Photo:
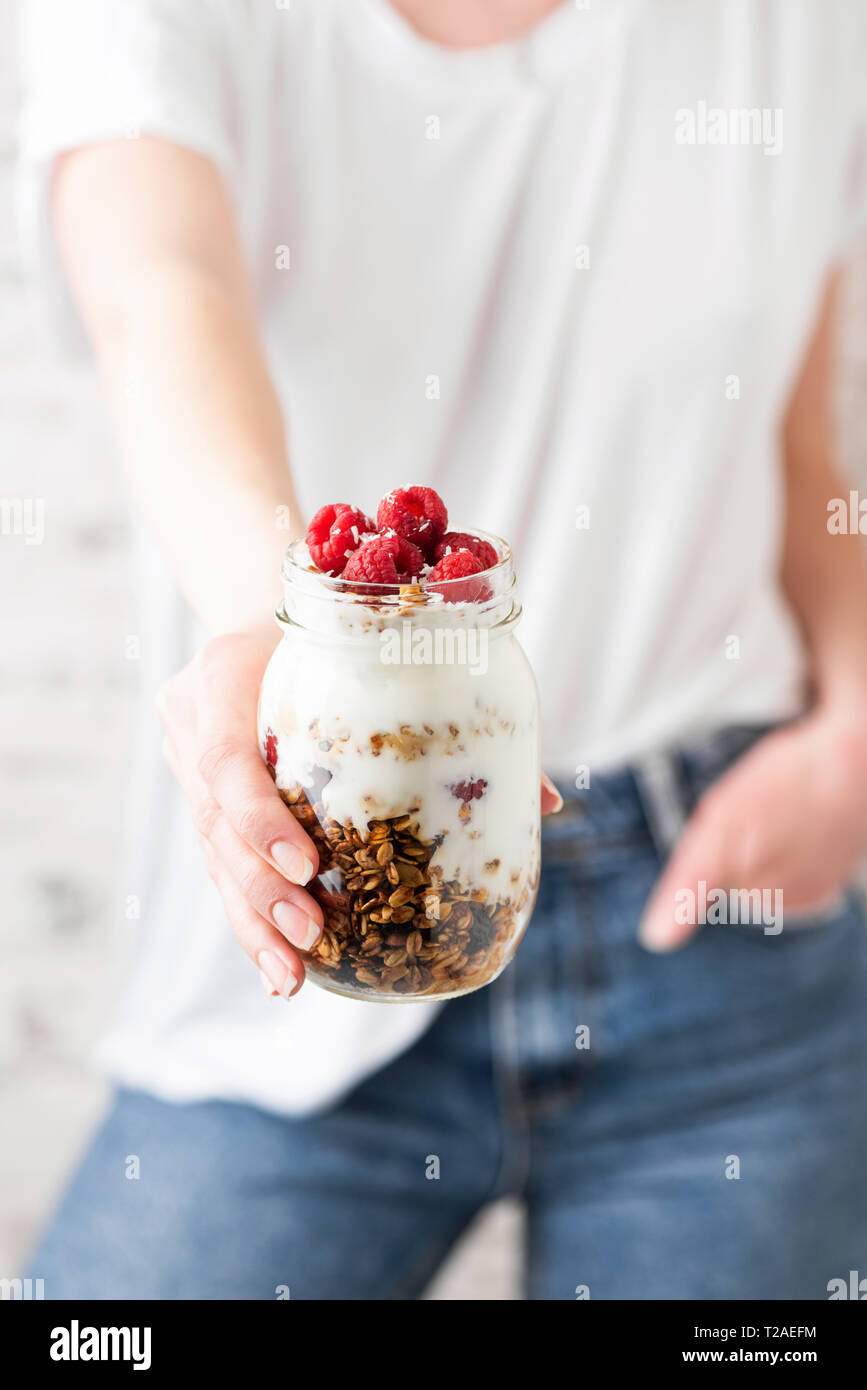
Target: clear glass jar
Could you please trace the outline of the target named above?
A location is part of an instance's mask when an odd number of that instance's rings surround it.
[[[533,910],[539,873],[540,775],[538,700],[535,679],[513,631],[520,617],[511,553],[503,541],[476,531],[497,548],[499,563],[476,578],[443,581],[434,593],[415,585],[363,585],[328,576],[313,568],[303,542],[290,545],[283,565],[284,603],[276,616],[284,634],[264,675],[259,704],[259,744],[282,797],[317,845],[321,866],[309,889],[324,911],[325,929],[317,946],[304,956],[309,980],[335,993],[377,1002],[444,998],[471,992],[494,979],[513,956]]]

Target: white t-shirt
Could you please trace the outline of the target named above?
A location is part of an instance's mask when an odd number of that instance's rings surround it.
[[[394,484],[422,480],[441,490],[456,526],[485,526],[514,544],[525,616],[520,634],[540,681],[546,768],[568,779],[580,763],[597,770],[729,722],[790,716],[802,705],[802,652],[777,584],[782,518],[777,429],[829,268],[864,221],[865,6],[857,0],[611,0],[563,5],[523,40],[484,50],[451,51],[423,39],[383,0],[53,0],[28,5],[29,94],[23,118],[22,203],[26,238],[68,330],[81,342],[59,271],[46,210],[51,162],[59,151],[102,138],[154,133],[213,158],[234,194],[272,372],[284,404],[294,476],[307,514],[327,500],[351,500],[368,509]],[[143,908],[119,1019],[102,1052],[115,1076],[170,1097],[233,1096],[292,1113],[324,1103],[407,1045],[431,1020],[433,1005],[372,1007],[306,988],[292,1004],[266,1003],[203,871],[185,808],[158,760],[159,736],[148,700],[159,680],[186,660],[198,636],[163,564],[144,541],[139,552],[147,701],[137,762],[134,890]]]

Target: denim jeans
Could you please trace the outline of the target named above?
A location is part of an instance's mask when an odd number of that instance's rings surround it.
[[[867,939],[862,909],[851,894],[830,914],[770,934],[755,926],[705,926],[683,950],[661,957],[637,944],[636,924],[675,835],[702,791],[759,733],[735,728],[697,748],[597,778],[545,826],[539,906],[515,960],[491,987],[448,1004],[419,1043],[327,1112],[305,1118],[284,1118],[235,1103],[165,1104],[143,1093],[119,1093],[31,1266],[49,1298],[274,1299],[281,1289],[295,1299],[416,1298],[481,1205],[503,1194],[519,1194],[527,1209],[526,1292],[533,1299],[824,1299],[830,1279],[867,1274],[867,1114]],[[127,1181],[123,1158],[138,1154],[142,1176]]]

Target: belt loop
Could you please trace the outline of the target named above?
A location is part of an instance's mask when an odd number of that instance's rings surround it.
[[[660,751],[642,757],[635,767],[634,772],[638,793],[655,846],[662,856],[668,856],[682,833],[688,816],[688,803],[678,768],[676,755],[669,751]]]

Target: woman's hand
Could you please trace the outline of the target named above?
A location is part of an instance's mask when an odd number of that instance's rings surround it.
[[[220,893],[231,925],[243,949],[259,967],[270,992],[289,998],[304,983],[304,966],[293,947],[307,950],[320,938],[323,922],[322,910],[304,888],[318,870],[317,848],[282,801],[259,753],[256,728],[257,691],[277,639],[272,629],[217,637],[206,644],[193,660],[161,688],[156,705],[166,731],[164,753],[189,802],[209,872]]]
[[[306,971],[294,948],[309,950],[322,934],[323,911],[304,887],[319,869],[316,848],[280,797],[260,755],[256,727],[256,711],[260,682],[275,645],[275,634],[269,629],[221,636],[209,641],[191,662],[161,688],[156,705],[166,731],[164,755],[187,797],[211,878],[219,889],[228,918],[242,947],[260,969],[269,992],[288,998],[302,985]],[[559,810],[563,802],[550,780],[543,777],[541,795],[543,815]]]
[[[638,929],[641,942],[651,950],[664,951],[682,946],[697,930],[696,923],[679,921],[676,906],[684,892],[698,894],[700,881],[707,890],[781,890],[784,915],[818,912],[830,906],[849,885],[867,849],[867,695],[859,717],[847,711],[819,710],[799,722],[766,736],[713,785],[701,799],[671,857]]]

